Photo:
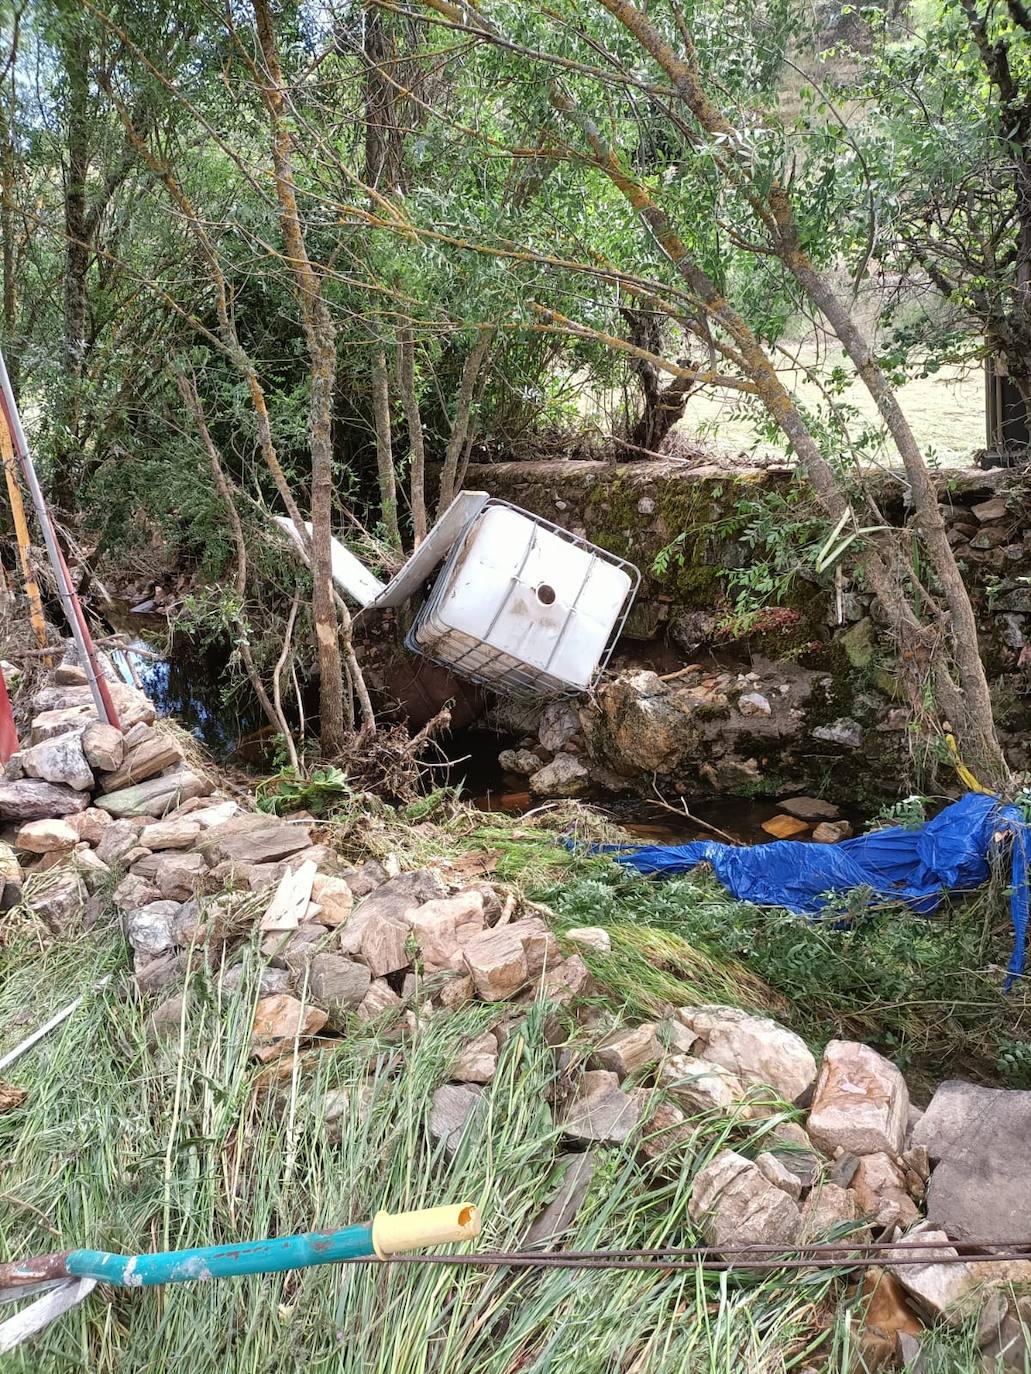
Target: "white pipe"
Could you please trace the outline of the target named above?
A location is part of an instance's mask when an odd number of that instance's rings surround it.
[[[33,504],[56,579],[64,610],[79,654],[80,662],[86,675],[99,719],[107,725],[111,722],[74,606],[72,591],[65,576],[63,560],[48,510],[38,480],[2,352],[0,347],[0,386],[13,442]]]

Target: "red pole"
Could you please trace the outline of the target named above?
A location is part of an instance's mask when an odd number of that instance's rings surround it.
[[[19,744],[11,705],[2,668],[0,668],[0,763],[6,763],[14,753],[18,752]]]

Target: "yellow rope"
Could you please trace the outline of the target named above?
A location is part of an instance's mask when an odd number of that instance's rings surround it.
[[[955,738],[952,733],[945,732],[944,739],[955,770],[960,780],[968,790],[986,795],[993,795],[992,790],[982,785],[961,759]]]

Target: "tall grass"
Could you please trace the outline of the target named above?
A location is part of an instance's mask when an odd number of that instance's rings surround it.
[[[0,1252],[8,1258],[79,1246],[127,1251],[212,1244],[365,1220],[379,1207],[395,1210],[453,1200],[475,1200],[487,1221],[478,1249],[516,1248],[556,1186],[556,1166],[564,1147],[548,1101],[559,1070],[536,1010],[504,1048],[497,1076],[453,1157],[427,1130],[428,1105],[463,1042],[497,1012],[481,1006],[434,1018],[405,1045],[368,1032],[342,1038],[300,1062],[291,1076],[270,1079],[247,1055],[253,984],[231,995],[217,979],[193,974],[178,1035],[156,1041],[124,970],[124,950],[110,935],[45,949],[26,941],[7,950],[0,1004],[1,1050],[76,993],[114,975],[72,1018],[7,1072],[29,1094],[23,1108],[0,1116]],[[100,1288],[81,1306],[0,1363],[4,1371],[232,1374],[330,1370],[382,1374],[470,1371],[570,1374],[623,1370],[787,1371],[848,1354],[828,1315],[836,1281],[830,1274],[737,1278],[629,1273],[355,1266],[143,1291]],[[578,1248],[686,1244],[695,1239],[686,1214],[695,1158],[669,1177],[641,1165],[632,1149],[604,1149],[584,1204],[563,1244]],[[326,1121],[327,1093],[352,1094],[336,1140]]]

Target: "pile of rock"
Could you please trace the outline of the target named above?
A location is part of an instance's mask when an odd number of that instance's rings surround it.
[[[597,1166],[597,1148],[629,1148],[666,1173],[695,1169],[689,1214],[706,1242],[715,1247],[762,1245],[791,1249],[831,1237],[855,1242],[917,1240],[928,1247],[924,1263],[867,1269],[861,1292],[867,1307],[860,1369],[914,1366],[920,1333],[934,1321],[960,1322],[979,1311],[986,1370],[1005,1347],[1007,1371],[1031,1356],[1020,1336],[1022,1309],[1008,1305],[1004,1290],[1031,1280],[1031,1244],[1028,1261],[982,1261],[996,1243],[1013,1240],[1028,1209],[1030,1184],[1021,1162],[1031,1119],[1031,1095],[945,1083],[923,1114],[911,1105],[906,1084],[898,1068],[864,1043],[831,1040],[818,1064],[801,1038],[771,1019],[723,1006],[683,1006],[659,1022],[610,1029],[560,1077],[553,1104],[558,1127],[573,1150],[560,1160],[564,1183],[534,1229],[534,1240],[553,1240],[573,1222]],[[497,1054],[498,1035],[484,1035],[467,1047],[433,1100],[429,1129],[451,1152],[476,1120]],[[716,1134],[726,1137],[727,1118],[732,1119],[734,1147],[712,1149]],[[982,1262],[954,1262],[974,1243]],[[786,1118],[785,1103],[798,1107],[797,1121]]]
[[[518,746],[501,751],[498,762],[516,786],[525,777],[531,795],[548,798],[640,791],[659,777],[670,791],[750,794],[766,780],[774,759],[778,774],[806,778],[807,768],[799,766],[804,751],[819,758],[861,758],[864,748],[880,752],[906,728],[905,712],[884,712],[874,697],[854,692],[851,703],[855,716],[838,714],[832,676],[756,656],[752,672],[736,673],[691,663],[673,675],[661,676],[651,670],[627,669],[603,680],[590,700],[578,705],[562,700],[533,709],[522,703],[498,706],[498,725],[517,734]]]

